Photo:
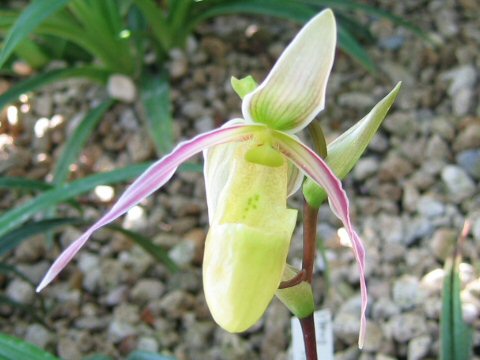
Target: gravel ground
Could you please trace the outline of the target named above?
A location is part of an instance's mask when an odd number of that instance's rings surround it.
[[[367,19],[379,42],[368,50],[381,69],[374,77],[339,51],[328,88],[326,109],[318,118],[331,140],[361,117],[401,79],[403,86],[394,108],[363,158],[345,182],[351,200],[355,223],[366,245],[368,286],[370,295],[366,345],[361,353],[357,348],[359,301],[358,273],[351,250],[341,247],[336,230],[340,225],[326,206],[321,208],[318,233],[326,243],[332,287],[327,297],[324,293],[323,266],[319,263],[314,281],[318,306],[332,310],[336,359],[437,359],[439,348],[438,332],[444,259],[451,253],[450,241],[457,236],[467,218],[473,222],[472,232],[464,244],[461,271],[465,319],[474,326],[475,359],[480,358],[480,281],[479,274],[480,238],[480,91],[480,4],[473,0],[384,2],[384,7],[415,22],[440,44],[434,49],[409,32],[383,20]],[[39,296],[47,309],[43,325],[24,312],[0,305],[0,330],[26,339],[67,359],[78,359],[97,352],[120,358],[136,348],[173,354],[179,359],[288,359],[290,314],[276,299],[256,327],[243,334],[228,334],[213,323],[206,306],[201,283],[201,258],[208,224],[203,179],[199,173],[180,173],[167,185],[120,222],[150,237],[157,244],[165,246],[183,270],[173,274],[126,238],[106,230],[100,231],[56,281]],[[229,86],[230,75],[240,77],[250,74],[261,81],[298,28],[281,21],[259,18],[225,17],[204,26],[189,41],[186,51],[173,51],[171,64],[176,140],[185,139],[240,115],[240,101]],[[107,97],[105,90],[80,79],[53,84],[18,104],[19,120],[16,125],[7,124],[5,111],[0,118],[0,174],[48,180],[66,139],[88,110]],[[141,124],[138,104],[118,104],[108,113],[71,171],[71,179],[155,158],[155,153]],[[19,246],[9,258],[36,284],[61,249],[47,246],[43,236],[38,236]],[[27,281],[0,276],[0,290],[22,304],[39,306],[41,301]],[[96,219],[112,202],[93,193],[82,197],[86,219]],[[0,209],[7,210],[32,197],[15,192],[0,192]],[[79,235],[81,230],[71,227],[58,234],[59,245],[65,246]],[[298,263],[301,255],[301,232],[297,232],[292,242],[291,263]],[[69,207],[61,207],[62,215],[79,215]],[[300,206],[300,197],[291,198],[291,206]],[[0,80],[0,90],[9,86],[7,80]],[[114,186],[115,196],[121,194],[122,186]]]

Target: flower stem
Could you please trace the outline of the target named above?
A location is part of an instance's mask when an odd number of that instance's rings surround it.
[[[317,223],[318,209],[310,206],[305,200],[304,205],[303,234],[303,271],[305,271],[305,280],[311,284],[312,284],[313,274],[313,269],[315,261],[315,255]],[[307,360],[317,360],[316,339],[314,320],[314,314],[313,314],[300,320],[304,341]]]
[[[315,259],[315,255],[317,223],[318,209],[311,207],[305,200],[304,207],[303,232],[304,232],[303,239],[303,269],[306,273],[305,280],[311,284],[313,277],[313,270]]]
[[[300,320],[304,341],[305,346],[306,358],[308,360],[317,360],[316,337],[315,332],[314,317],[314,313]]]

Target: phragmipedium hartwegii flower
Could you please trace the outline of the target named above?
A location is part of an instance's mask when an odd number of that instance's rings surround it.
[[[204,152],[205,162],[204,170],[210,226],[206,242],[203,267],[203,279],[207,303],[216,322],[228,331],[237,332],[248,329],[260,318],[275,294],[282,279],[291,238],[298,212],[287,208],[287,197],[298,189],[305,175],[324,190],[334,213],[341,221],[349,236],[359,268],[362,302],[360,339],[363,339],[367,296],[364,275],[365,260],[364,248],[350,221],[348,200],[340,182],[322,158],[300,141],[294,134],[307,126],[324,106],[326,85],[332,67],[336,42],[336,27],[333,12],[325,10],[308,22],[283,53],[264,82],[244,96],[242,106],[243,119],[230,120],[222,127],[179,144],[174,150],[152,165],[135,181],[131,184],[111,209],[58,257],[38,287],[38,292],[51,282],[81,248],[95,231],[118,218],[166,183],[173,175],[180,164],[199,152]]]

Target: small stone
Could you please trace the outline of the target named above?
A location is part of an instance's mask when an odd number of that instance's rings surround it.
[[[375,320],[383,320],[388,319],[400,313],[400,309],[394,302],[387,298],[381,298],[373,304],[372,309],[372,318]]]
[[[471,176],[476,180],[480,180],[480,148],[475,150],[467,150],[462,152],[457,155],[456,160],[459,165]]]
[[[167,316],[168,318],[173,319],[180,318],[183,314],[187,310],[192,308],[194,304],[194,298],[189,294],[183,291],[179,290],[175,290],[167,294],[160,299],[159,305],[162,310]]]
[[[440,9],[436,9],[437,14],[434,18],[435,23],[440,33],[447,38],[449,38],[459,33],[459,28],[457,16],[455,11],[448,7]]]
[[[412,339],[422,335],[425,335],[428,331],[427,324],[421,313],[411,313],[405,313],[394,316],[387,324],[387,327],[393,338],[400,343],[405,343]]]
[[[473,304],[469,302],[467,302],[462,304],[462,313],[464,321],[468,324],[473,325],[479,317],[479,309]]]
[[[384,340],[383,332],[380,326],[372,322],[369,321],[367,322],[365,340],[363,350],[370,352],[377,352],[381,347]]]
[[[68,338],[61,338],[57,345],[57,352],[59,357],[63,359],[80,359],[82,358],[80,349],[79,348],[77,342],[72,339]]]
[[[472,228],[472,234],[475,240],[480,244],[480,217],[478,217],[474,222]]]
[[[412,173],[413,169],[412,164],[407,160],[397,155],[391,155],[380,165],[380,170],[378,175],[380,180],[385,182],[392,181],[400,181],[405,179],[408,175]]]
[[[371,108],[375,103],[375,99],[369,94],[358,92],[352,92],[348,93],[344,93],[338,96],[338,105],[356,109],[362,109]]]
[[[52,99],[53,100],[51,96],[47,95],[48,96],[40,96],[36,98],[35,99],[34,106],[34,110],[39,116],[44,117],[48,117],[52,115],[53,103]]]
[[[211,37],[206,37],[202,39],[201,45],[204,49],[207,54],[212,58],[214,58],[219,59],[224,57],[228,49],[225,43],[221,40],[217,38]]]
[[[172,79],[177,79],[187,74],[188,70],[188,61],[183,51],[179,49],[171,49],[170,54],[171,60],[169,64],[169,68]]]
[[[117,343],[121,341],[127,337],[133,335],[137,333],[137,331],[134,326],[133,326],[128,323],[118,320],[114,319],[110,324],[108,330],[108,332],[109,340],[115,343]]]
[[[379,218],[379,226],[380,234],[386,242],[398,243],[402,243],[404,239],[404,233],[403,224],[400,218],[393,216],[382,214]]]
[[[439,268],[431,271],[424,276],[421,280],[421,286],[427,293],[432,294],[438,294],[442,290],[445,273],[444,269]]]
[[[6,292],[7,297],[14,301],[24,304],[29,304],[33,302],[35,295],[33,288],[30,284],[22,280],[18,279],[15,279],[9,283],[7,287]]]
[[[420,286],[420,282],[416,277],[409,275],[404,275],[396,280],[393,287],[393,299],[396,304],[403,310],[409,310],[413,308],[419,304],[423,300],[423,295]]]
[[[450,156],[450,149],[446,142],[438,135],[433,135],[431,139],[428,141],[426,149],[426,156],[430,159],[448,160]]]
[[[109,96],[115,99],[129,103],[133,102],[135,100],[137,91],[134,83],[131,78],[124,75],[119,74],[115,74],[110,76],[108,80],[107,89]]]
[[[15,256],[19,262],[34,262],[44,255],[45,251],[45,239],[43,235],[35,236],[23,242],[15,248]]]
[[[192,100],[187,102],[182,106],[181,110],[184,115],[191,119],[198,119],[204,112],[205,107],[201,102]]]
[[[475,193],[476,189],[475,185],[473,181],[463,169],[457,166],[453,165],[447,165],[442,171],[441,176],[443,181],[447,187],[448,191],[453,195],[456,201],[461,201],[467,198]]]
[[[264,328],[265,334],[261,343],[261,357],[265,359],[271,359],[275,358],[275,355],[280,352],[288,346],[287,327],[290,322],[290,317],[289,312],[285,306],[278,301],[272,301],[265,314],[265,320]]]
[[[378,160],[374,157],[364,157],[366,158],[361,158],[355,166],[354,168],[353,175],[355,179],[361,181],[373,175],[377,172],[379,168],[379,164]]]
[[[431,219],[431,218],[435,218],[441,216],[445,213],[445,207],[441,202],[430,196],[426,195],[421,197],[417,205],[417,210],[419,214]]]
[[[195,257],[196,253],[196,246],[194,242],[190,241],[182,241],[175,245],[169,252],[169,256],[178,266],[183,267],[190,265]]]
[[[333,328],[335,337],[339,339],[343,342],[347,344],[355,344],[358,340],[358,333],[360,326],[360,320],[358,314],[353,314],[346,312],[340,312],[334,317]]]
[[[359,359],[360,351],[357,346],[352,346],[347,349],[342,351],[336,352],[334,355],[335,360],[357,360]]]
[[[151,352],[157,353],[159,349],[159,346],[158,341],[151,337],[140,337],[138,341],[137,348],[139,350]]]
[[[435,232],[429,245],[432,252],[436,257],[437,259],[441,260],[445,260],[451,253],[452,247],[453,249],[454,242],[458,235],[456,231],[451,229],[443,228],[444,229],[439,229]]]
[[[403,191],[402,204],[405,209],[412,212],[417,209],[417,204],[419,200],[420,196],[419,192],[415,186],[411,183],[406,183],[403,188]]]
[[[403,243],[408,246],[419,240],[432,234],[434,228],[430,220],[425,217],[417,216],[412,218],[408,217],[401,218],[406,230],[403,240]]]
[[[51,263],[45,260],[44,261],[38,262],[31,265],[29,264],[19,264],[17,267],[28,279],[34,283],[39,283],[48,270],[51,264]]]
[[[400,49],[403,45],[405,41],[405,39],[403,35],[392,35],[394,36],[390,36],[383,38],[382,37],[379,41],[379,46],[384,49],[391,50],[396,50]]]
[[[409,342],[408,347],[408,360],[418,360],[423,359],[426,354],[428,353],[432,342],[431,338],[427,335],[421,336],[413,339]]]
[[[27,329],[25,337],[25,340],[38,346],[44,349],[52,340],[52,335],[46,328],[41,325],[37,324],[31,324]]]
[[[442,77],[445,80],[451,81],[448,92],[452,99],[453,113],[458,116],[462,116],[467,114],[472,106],[474,94],[474,87],[476,80],[477,74],[474,66],[470,65],[466,65],[461,67],[460,67],[443,74]]]
[[[195,121],[194,126],[198,133],[202,133],[204,132],[211,131],[215,126],[213,118],[210,116],[202,116],[202,117]]]
[[[143,303],[160,298],[162,294],[163,294],[165,290],[165,286],[159,281],[154,279],[142,279],[134,286],[131,292],[131,296],[134,301],[141,303]]]
[[[480,147],[480,123],[470,123],[466,128],[461,131],[455,139],[453,146],[453,149],[457,152],[472,149],[477,151]]]
[[[135,163],[136,163],[148,160],[152,155],[154,151],[153,145],[149,140],[147,135],[143,131],[139,131],[129,136],[129,140],[127,143],[127,149],[131,159]]]

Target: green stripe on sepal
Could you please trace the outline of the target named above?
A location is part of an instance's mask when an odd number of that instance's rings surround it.
[[[310,316],[314,312],[315,308],[313,294],[311,285],[307,282],[303,281],[294,286],[282,289],[278,289],[275,294],[280,301],[297,317],[300,319]],[[298,274],[298,270],[287,264],[285,267],[282,279],[283,281],[287,281],[293,278]]]
[[[400,81],[391,92],[385,97],[361,120],[328,145],[328,154],[326,161],[336,176],[342,179],[348,174],[357,162],[373,138],[397,96],[401,86]],[[303,192],[306,200],[310,206],[318,208],[327,197],[325,191],[308,178],[303,185]]]

